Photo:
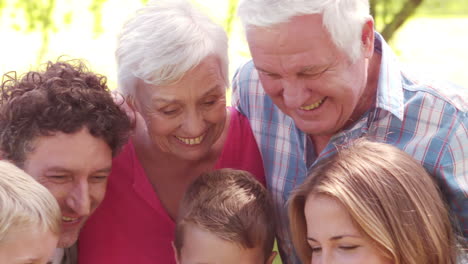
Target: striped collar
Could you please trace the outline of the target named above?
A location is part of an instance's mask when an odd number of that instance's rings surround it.
[[[402,80],[400,66],[396,56],[380,34],[375,31],[375,52],[380,53],[381,55],[381,61],[379,77],[376,100],[376,106],[391,113],[401,120],[403,120],[404,112],[404,101]]]

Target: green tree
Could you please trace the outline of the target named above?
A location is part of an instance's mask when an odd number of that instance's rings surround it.
[[[58,1],[68,1],[66,0],[0,0],[0,17],[7,15],[24,17],[26,27],[12,26],[19,31],[28,32],[41,32],[42,36],[42,47],[37,59],[40,61],[46,52],[49,42],[50,34],[56,30],[56,26],[62,23],[71,23],[74,17],[72,11],[62,14],[63,18],[59,19],[55,13],[56,6]],[[385,39],[390,40],[398,29],[422,6],[427,3],[428,8],[425,10],[438,10],[449,9],[453,11],[457,11],[463,14],[468,12],[468,1],[450,0],[370,0],[371,11],[374,17],[377,30],[382,33]],[[88,8],[93,15],[94,19],[94,26],[91,30],[98,36],[103,30],[101,23],[103,5],[108,1],[119,1],[117,0],[91,0],[91,4]],[[228,0],[228,7],[225,12],[224,27],[229,35],[232,31],[233,25],[236,14],[236,10],[239,0]],[[10,14],[4,14],[7,9],[12,13]],[[144,4],[149,0],[139,0]]]
[[[386,40],[390,40],[394,35],[397,30],[415,13],[418,7],[422,4],[423,0],[370,0],[371,12],[375,20],[376,27],[380,31],[382,35]]]
[[[37,59],[40,60],[46,52],[48,46],[50,34],[55,30],[58,22],[53,20],[56,0],[0,0],[0,16],[4,14],[5,7],[9,5],[13,6],[15,11],[23,14],[26,21],[26,28],[20,28],[16,26],[17,30],[22,30],[28,32],[42,32],[42,47]],[[424,0],[370,0],[371,6],[371,10],[376,20],[376,24],[386,39],[390,39],[393,35],[416,10]],[[101,13],[103,5],[106,1],[118,1],[116,0],[92,0],[89,11],[93,13],[95,22],[92,30],[97,34],[102,32],[101,20],[102,18]],[[231,33],[236,11],[238,0],[228,0],[229,2],[224,25],[227,32]],[[63,23],[72,23],[73,13],[70,12],[63,15]],[[139,0],[144,4],[149,0]]]

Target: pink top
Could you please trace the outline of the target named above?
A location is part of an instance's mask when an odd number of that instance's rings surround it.
[[[146,264],[160,263],[165,264],[175,264],[174,254],[171,244],[173,240],[175,229],[175,223],[169,216],[160,202],[137,158],[132,142],[129,142],[122,151],[113,161],[113,168],[109,179],[107,192],[105,198],[100,206],[90,218],[80,234],[78,249],[79,255],[78,259],[80,264],[127,264],[131,263]],[[256,143],[250,128],[248,120],[234,109],[230,107],[231,119],[227,138],[221,155],[214,168],[231,168],[249,171],[261,182],[265,185],[265,181],[262,160]]]

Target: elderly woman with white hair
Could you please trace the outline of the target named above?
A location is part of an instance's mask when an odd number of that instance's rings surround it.
[[[84,228],[79,239],[79,263],[126,263],[162,263],[166,264],[175,263],[172,242],[174,238],[175,224],[179,204],[188,185],[201,173],[220,168],[234,168],[251,172],[260,182],[264,183],[264,175],[261,157],[247,120],[234,109],[226,106],[225,92],[228,82],[227,36],[223,29],[186,1],[178,0],[160,0],[150,2],[136,13],[124,26],[118,41],[117,55],[119,88],[135,116],[135,129],[130,141],[114,160],[112,172],[109,179],[106,197]]]

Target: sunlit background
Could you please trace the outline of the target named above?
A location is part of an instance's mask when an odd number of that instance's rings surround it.
[[[111,0],[103,1],[100,26],[96,27],[95,16],[89,11],[93,0],[56,0],[54,18],[55,29],[49,36],[48,45],[43,45],[43,36],[41,32],[28,32],[24,12],[14,5],[8,5],[10,1],[6,1],[6,6],[2,11],[0,19],[0,73],[11,71],[23,72],[36,67],[39,62],[44,62],[48,60],[56,60],[58,56],[67,55],[71,58],[81,58],[86,60],[93,70],[108,76],[110,87],[114,89],[116,82],[116,75],[114,55],[116,37],[122,24],[130,14],[143,5],[140,0]],[[414,72],[426,73],[433,77],[450,80],[461,85],[468,87],[468,14],[459,11],[456,15],[447,14],[429,17],[423,14],[418,14],[404,24],[390,43],[404,64]],[[233,73],[239,64],[250,57],[240,24],[236,19],[230,35],[230,72]],[[195,2],[220,24],[225,24],[229,9],[228,1],[218,0],[196,0]]]

